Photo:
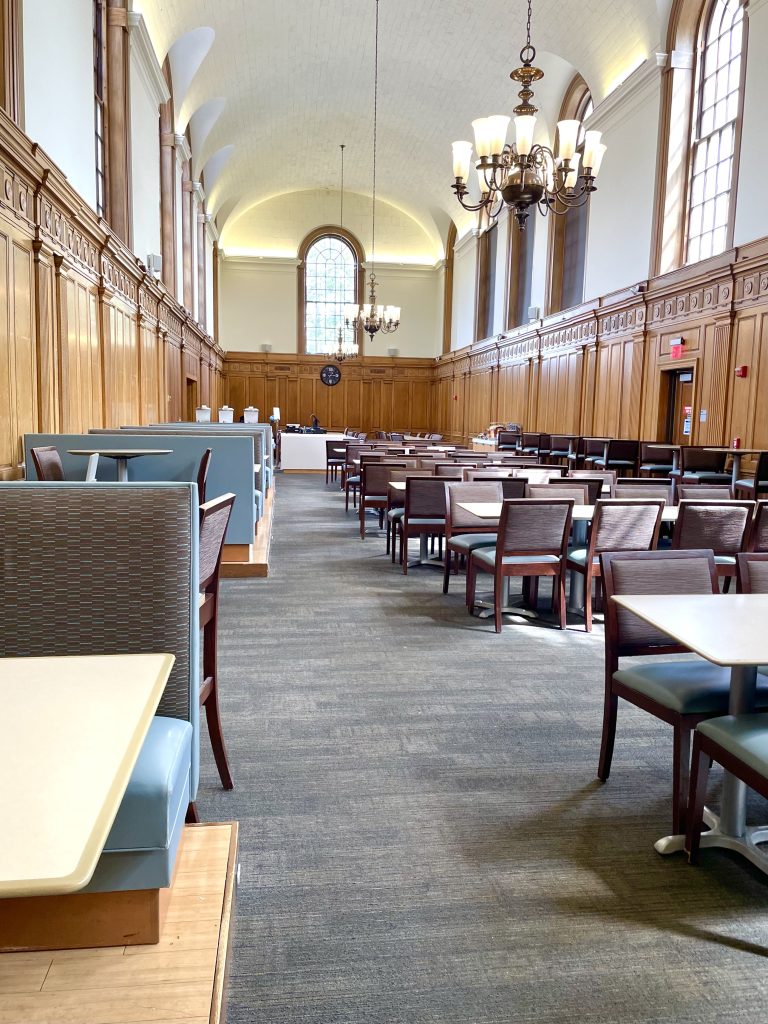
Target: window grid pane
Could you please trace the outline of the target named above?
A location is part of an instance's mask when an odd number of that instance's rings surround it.
[[[350,245],[339,237],[325,236],[314,242],[307,253],[305,261],[305,325],[306,353],[311,354],[322,354],[335,348],[339,327],[343,325],[344,304],[356,302],[357,264],[355,255]]]
[[[691,263],[723,251],[727,243],[727,231],[730,208],[733,160],[736,139],[735,122],[738,115],[744,26],[741,0],[716,0],[712,8],[705,37],[702,42],[698,71],[697,105],[692,142],[688,229],[686,259]]]

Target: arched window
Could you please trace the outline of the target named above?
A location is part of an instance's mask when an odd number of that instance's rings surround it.
[[[552,313],[577,305],[583,301],[586,263],[589,203],[568,211],[560,216],[553,216],[550,231],[550,254],[548,300],[548,312]],[[576,75],[566,92],[558,120],[575,119],[583,122],[593,112],[593,101],[589,90],[581,75]],[[578,152],[583,154],[584,127],[579,140]]]
[[[724,251],[731,242],[732,210],[731,200],[742,92],[742,55],[745,31],[745,24],[741,0],[715,0],[702,24],[696,75],[695,102],[692,130],[689,179],[689,205],[686,242],[686,263],[692,263]]]
[[[342,229],[324,228],[312,233],[305,239],[299,252],[300,310],[299,351],[309,354],[323,354],[335,348],[339,328],[343,323],[345,304],[359,302],[361,293],[362,251],[357,241]]]

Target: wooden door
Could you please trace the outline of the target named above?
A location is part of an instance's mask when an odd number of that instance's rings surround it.
[[[693,407],[694,393],[693,374],[691,370],[676,371],[671,375],[670,414],[668,437],[669,442],[680,445],[691,445],[693,430]]]

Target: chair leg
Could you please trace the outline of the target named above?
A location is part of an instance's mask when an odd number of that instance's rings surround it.
[[[386,524],[386,549],[385,553],[390,553],[391,537],[391,531],[392,521],[387,515]]]
[[[348,513],[349,507],[349,487],[345,488],[345,512]]]
[[[473,559],[472,554],[468,553],[467,557],[466,576],[466,584],[465,593],[466,603],[469,613],[472,614],[474,603],[476,583],[476,571]]]
[[[496,573],[494,577],[494,611],[495,633],[502,633],[502,588],[503,580],[501,574]]]
[[[701,751],[701,743],[699,734],[694,733],[692,763],[687,814],[687,826],[685,847],[690,864],[696,864],[698,857],[705,799],[711,758]]]
[[[690,765],[691,739],[691,730],[680,725],[675,725],[673,732],[673,834],[680,835],[686,833],[686,805],[688,796]]]
[[[403,526],[402,528],[400,546],[400,550],[402,566],[402,571],[404,575],[407,575],[408,569],[408,536]]]
[[[723,586],[723,593],[728,593],[730,589],[732,576],[725,576]]]
[[[443,581],[443,593],[447,595],[449,588],[449,583],[451,566],[452,552],[446,547],[446,554],[444,566]]]
[[[217,621],[215,616],[203,629],[203,678],[210,683],[210,690],[204,704],[209,735],[216,765],[224,790],[230,790],[235,788],[225,746],[219,708],[217,682]]]
[[[618,697],[607,689],[604,702],[603,721],[600,756],[597,776],[603,782],[607,781],[610,773],[614,748],[617,719]]]
[[[591,573],[587,567],[585,572],[584,597],[585,628],[586,632],[592,632],[592,619],[593,605],[592,584],[593,578]]]
[[[560,629],[565,629],[567,625],[566,583],[565,577],[565,573],[561,571],[558,577],[554,577],[553,588],[557,588],[559,609],[559,621]]]
[[[192,823],[200,823],[200,817],[195,802],[189,802],[185,818],[185,823],[189,824]]]

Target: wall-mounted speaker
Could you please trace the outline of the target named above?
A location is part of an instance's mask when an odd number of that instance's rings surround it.
[[[262,352],[268,353],[272,351],[272,345],[268,343],[263,343],[261,347]]]
[[[390,348],[387,350],[389,358],[390,357],[395,357],[399,354],[399,349],[397,348]]]
[[[527,312],[527,317],[529,322],[537,321],[540,317],[540,307],[534,306],[529,306]]]

